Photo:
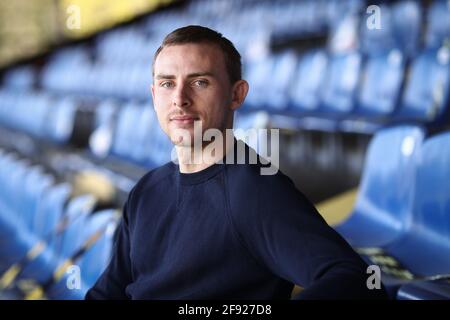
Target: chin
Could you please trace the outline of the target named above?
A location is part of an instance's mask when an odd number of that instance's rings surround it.
[[[185,139],[180,140],[176,140],[175,138],[170,140],[172,141],[172,142],[175,146],[182,147],[190,147],[193,145],[193,141],[192,143],[188,141],[183,140]]]
[[[194,129],[192,128],[187,128],[179,127],[172,130],[171,129],[170,139],[174,145],[181,146],[194,146],[195,141],[194,140]],[[202,139],[203,133],[200,133],[200,136],[197,142],[202,142]]]
[[[185,147],[192,146],[194,142],[194,140],[192,136],[189,136],[177,134],[175,133],[170,136],[170,139],[174,145],[182,147],[183,146]]]

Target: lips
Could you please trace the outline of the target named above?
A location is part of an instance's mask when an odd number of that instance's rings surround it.
[[[170,119],[172,120],[183,121],[187,120],[185,121],[193,120],[191,121],[198,120],[198,117],[194,116],[191,116],[186,115],[182,116],[174,116]]]
[[[178,125],[192,125],[195,121],[199,120],[199,117],[190,115],[182,115],[178,116],[174,116],[170,117],[170,121]]]

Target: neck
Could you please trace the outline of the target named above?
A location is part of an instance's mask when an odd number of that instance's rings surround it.
[[[233,146],[234,140],[234,136],[224,135],[224,141],[214,141],[206,144],[202,144],[199,146],[175,146],[179,163],[179,169],[181,173],[193,173],[201,171],[218,162],[224,158],[225,156]]]

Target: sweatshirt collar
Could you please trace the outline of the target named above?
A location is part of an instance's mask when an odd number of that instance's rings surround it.
[[[185,185],[189,185],[201,183],[206,181],[210,179],[216,175],[224,169],[226,164],[226,154],[221,160],[200,171],[192,173],[181,173],[179,169],[179,165],[175,165],[175,170],[181,184]],[[236,154],[237,141],[234,137],[233,146],[234,150],[234,154]]]

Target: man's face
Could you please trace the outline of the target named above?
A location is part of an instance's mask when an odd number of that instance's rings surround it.
[[[229,80],[222,51],[216,45],[204,43],[206,44],[187,44],[166,46],[159,54],[154,64],[154,81],[152,87],[152,95],[157,116],[162,129],[175,145],[192,145],[194,136],[194,121],[200,121],[202,128],[202,135],[205,130],[212,128],[223,130],[232,126],[233,107],[232,86]],[[190,133],[190,142],[180,138],[180,130]]]

